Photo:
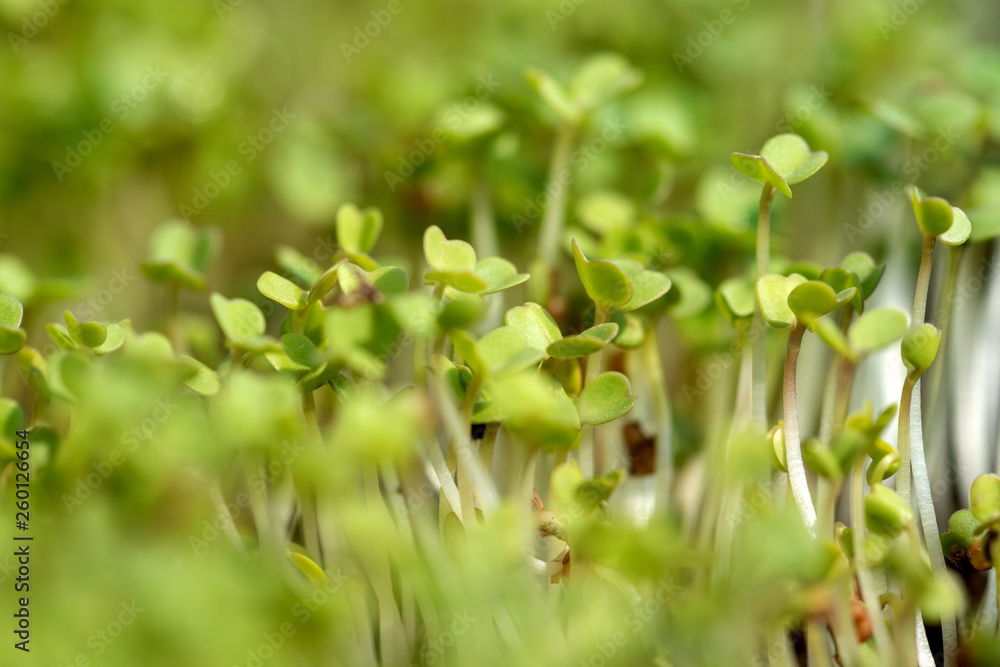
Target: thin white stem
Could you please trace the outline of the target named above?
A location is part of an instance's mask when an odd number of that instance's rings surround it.
[[[752,378],[751,413],[754,426],[759,430],[766,430],[767,422],[766,391],[766,331],[759,303],[755,298],[755,308],[753,322],[754,333],[752,352]],[[771,207],[776,191],[770,184],[764,184],[759,206],[756,248],[755,284],[769,271],[770,236],[770,215]]]
[[[792,329],[789,339],[783,379],[783,394],[784,432],[789,480],[793,496],[802,519],[810,533],[815,536],[816,513],[810,493],[801,448],[798,419],[796,382],[797,362],[800,346],[805,330],[804,325],[796,324]]]

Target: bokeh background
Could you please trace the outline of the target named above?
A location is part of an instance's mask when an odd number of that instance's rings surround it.
[[[387,224],[379,249],[403,266],[419,266],[419,236],[430,223],[467,239],[471,192],[483,173],[493,201],[501,251],[523,268],[535,251],[535,228],[518,229],[515,218],[544,191],[556,120],[524,79],[531,66],[565,81],[588,55],[619,52],[644,74],[643,84],[602,111],[581,134],[581,145],[599,135],[608,122],[621,122],[623,133],[575,175],[570,197],[568,222],[578,225],[577,205],[584,194],[610,190],[627,196],[639,217],[657,222],[667,243],[657,259],[662,266],[689,265],[712,285],[747,268],[758,193],[729,167],[731,151],[755,152],[770,135],[792,130],[831,155],[827,168],[775,207],[775,248],[790,259],[832,264],[853,250],[891,261],[886,300],[906,307],[920,246],[906,197],[886,194],[899,182],[912,182],[969,210],[983,239],[1000,223],[1000,51],[1000,5],[990,1],[845,0],[529,0],[253,1],[0,0],[0,290],[26,301],[29,340],[44,341],[43,323],[61,320],[62,309],[90,307],[99,321],[130,317],[139,329],[162,327],[166,293],[144,279],[138,269],[155,226],[177,216],[222,229],[223,249],[207,277],[211,290],[261,301],[254,283],[284,245],[318,258],[332,247],[334,214],[345,201],[382,208]],[[246,648],[259,646],[300,601],[255,566],[231,558],[220,539],[200,558],[191,558],[186,536],[212,513],[156,474],[157,467],[187,464],[161,447],[156,456],[132,461],[135,482],[110,481],[84,512],[67,521],[58,491],[40,508],[39,530],[49,536],[38,562],[38,654],[12,657],[5,638],[2,664],[68,665],[80,655],[98,664],[199,665],[250,664]],[[680,458],[696,455],[709,424],[679,391],[732,340],[722,320],[670,332],[682,352],[668,356]],[[487,104],[500,113],[504,132],[488,160],[463,149],[460,132]],[[92,634],[114,621],[135,595],[150,614],[111,651]],[[285,664],[313,664],[330,639],[323,626],[304,622]],[[203,443],[203,425],[185,418],[171,420],[158,437],[186,455]],[[111,408],[84,431],[116,441],[134,422],[117,423]],[[958,503],[978,468],[950,476],[944,502]],[[128,378],[108,389],[104,403],[141,399]],[[182,308],[208,315],[205,294],[184,294]],[[0,558],[5,605],[11,583],[10,559]],[[874,384],[885,399],[899,388]],[[804,422],[818,418],[806,399]],[[346,609],[323,610],[334,618],[346,618]]]

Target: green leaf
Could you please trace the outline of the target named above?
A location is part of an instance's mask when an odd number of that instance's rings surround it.
[[[817,172],[828,161],[828,154],[824,151],[811,151],[806,141],[796,134],[787,133],[773,137],[767,141],[761,150],[760,154],[781,177],[789,185],[794,185],[805,180]]]
[[[455,289],[462,292],[477,294],[482,290],[486,289],[486,285],[480,277],[470,272],[445,272],[435,271],[425,274],[425,278],[429,284],[439,283]]]
[[[739,320],[748,319],[753,316],[754,308],[754,287],[752,281],[742,277],[733,277],[722,282],[717,289],[715,295],[716,304],[730,322],[734,324]]]
[[[424,254],[428,264],[434,272],[462,274],[473,274],[476,268],[476,253],[470,244],[459,240],[448,240],[438,226],[432,225],[425,230],[423,241]]]
[[[267,271],[258,278],[257,287],[261,294],[291,310],[302,310],[308,305],[307,292],[291,281],[271,271]]]
[[[100,355],[108,354],[121,348],[125,341],[126,337],[125,329],[121,324],[112,322],[106,324],[107,337],[104,342],[93,350],[95,354]]]
[[[671,289],[672,283],[669,277],[662,273],[645,269],[640,263],[632,260],[623,259],[613,261],[625,274],[632,289],[632,294],[627,303],[621,305],[617,308],[624,312],[630,312],[652,303],[664,295]]]
[[[341,206],[337,212],[336,219],[336,230],[338,243],[347,253],[364,254],[369,253],[379,238],[383,225],[383,217],[381,211],[374,207],[361,210],[355,205],[350,202]]]
[[[82,347],[92,348],[96,348],[105,342],[107,335],[107,329],[100,323],[94,322],[78,323],[70,311],[66,309],[64,316],[68,333],[75,343]]]
[[[554,111],[563,122],[570,123],[576,123],[581,113],[562,85],[546,72],[532,68],[529,68],[525,73],[525,77],[530,86],[537,92],[547,106]]]
[[[881,308],[864,313],[859,319],[852,324],[848,332],[848,337],[851,346],[859,355],[866,355],[890,345],[904,336],[908,327],[907,316],[901,311],[889,308]]]
[[[774,328],[786,328],[792,326],[796,321],[795,314],[790,307],[788,302],[789,296],[795,288],[807,282],[805,278],[797,274],[793,274],[787,277],[776,274],[769,274],[762,277],[757,283],[756,290],[762,313],[766,322]]]
[[[19,329],[23,316],[23,307],[20,301],[11,295],[5,294],[0,295],[0,326],[6,327],[10,329]]]
[[[970,508],[975,518],[982,524],[992,524],[1000,520],[1000,476],[992,473],[982,475],[976,478],[971,486],[969,494]]]
[[[607,423],[619,417],[629,410],[636,401],[636,397],[632,396],[630,384],[628,378],[619,372],[605,372],[586,384],[577,399],[577,406],[582,423],[595,425]]]
[[[342,264],[338,263],[326,270],[315,282],[308,292],[307,297],[307,302],[311,304],[320,300],[324,297],[338,284],[339,278],[339,269]]]
[[[864,298],[859,279],[856,274],[842,268],[837,267],[835,268],[829,268],[822,271],[819,279],[831,286],[834,292],[838,293],[847,289],[855,288],[855,292],[851,300],[852,306],[857,313],[862,313],[864,310]]]
[[[218,293],[213,293],[210,298],[211,307],[224,334],[229,341],[236,344],[248,343],[254,339],[263,336],[266,328],[266,322],[263,314],[257,305],[243,298],[228,299]]]
[[[638,86],[643,80],[642,72],[632,67],[626,58],[616,53],[601,53],[590,57],[582,63],[575,73],[570,85],[570,94],[575,107],[582,112],[586,113],[604,104],[618,96]]]
[[[666,296],[671,316],[676,319],[688,318],[700,313],[713,301],[713,293],[709,285],[699,277],[697,273],[688,267],[675,267],[664,272],[671,281],[671,286]],[[751,309],[752,313],[752,291],[750,297]]]
[[[645,337],[645,327],[641,319],[629,313],[614,312],[611,317],[612,323],[617,324],[619,328],[618,333],[614,339],[614,343],[619,347],[626,349],[633,349],[638,348],[642,344]]]
[[[293,279],[300,285],[314,285],[320,278],[323,272],[312,258],[307,257],[294,248],[282,245],[277,247],[275,257],[277,264]]]
[[[214,370],[196,359],[188,355],[183,355],[179,358],[188,363],[196,372],[194,376],[186,380],[185,384],[192,391],[203,396],[213,396],[217,394],[221,387],[220,377]]]
[[[37,290],[37,280],[29,268],[19,257],[9,254],[0,254],[0,291],[10,294],[23,303],[28,303],[35,298]]]
[[[768,446],[768,452],[773,466],[780,471],[787,473],[787,459],[784,435],[784,423],[780,422],[771,428],[767,435]]]
[[[588,356],[600,350],[614,339],[618,332],[618,324],[611,322],[589,328],[577,336],[569,336],[554,342],[548,346],[547,351],[550,356],[556,359],[571,359]]]
[[[795,315],[798,322],[806,326],[811,326],[815,320],[838,308],[851,300],[857,290],[853,287],[837,293],[826,283],[819,281],[808,281],[793,288],[788,297],[788,306]]]
[[[928,369],[935,359],[940,342],[941,331],[932,324],[925,323],[919,326],[911,328],[905,335],[901,346],[901,352],[904,364],[911,373],[919,377]]]
[[[366,286],[386,296],[406,294],[409,288],[409,278],[401,268],[389,266],[381,267],[369,272],[352,263],[345,263],[340,265],[339,275],[339,283],[344,294],[349,294]]]
[[[839,354],[849,359],[856,360],[856,355],[854,350],[850,346],[847,339],[842,332],[838,325],[826,318],[822,318],[813,322],[813,331],[817,335],[832,349]]]
[[[939,537],[945,557],[960,570],[966,570],[970,567],[983,571],[990,569],[991,565],[986,558],[985,540],[986,536],[981,530],[981,524],[970,510],[965,509],[954,512],[949,518],[948,530]]]
[[[500,413],[504,415],[504,424],[513,435],[529,445],[551,451],[575,448],[579,443],[581,423],[575,404],[563,393],[559,393],[539,376],[531,374],[518,374],[496,382],[491,391]]]
[[[54,323],[46,323],[45,329],[50,338],[60,349],[67,350],[75,350],[79,349],[79,345],[72,339],[66,329],[59,325]]]
[[[205,287],[204,273],[217,250],[219,235],[215,228],[196,228],[184,220],[173,219],[165,222],[156,229],[150,240],[149,259],[140,265],[144,273],[151,281],[179,286],[194,291],[202,291]]]
[[[918,225],[923,233],[928,236],[939,236],[947,232],[953,224],[954,215],[951,205],[944,199],[937,197],[924,198],[916,187],[911,187],[911,197],[913,208]]]
[[[558,326],[550,314],[538,303],[528,302],[523,305],[509,309],[505,315],[504,320],[506,325],[518,331],[529,346],[544,352],[554,343],[563,338]]]
[[[914,514],[909,505],[898,496],[896,492],[881,484],[875,484],[865,498],[865,504],[866,520],[869,527],[873,532],[893,538],[898,537],[908,525],[914,521]]]
[[[837,457],[831,449],[816,438],[811,438],[802,446],[802,454],[804,462],[817,474],[830,480],[837,481],[843,480],[844,472]]]
[[[500,257],[491,257],[478,260],[474,274],[484,283],[485,288],[477,292],[482,296],[493,294],[525,282],[530,278],[528,274],[518,273],[514,264]]]
[[[311,559],[306,554],[300,553],[286,549],[286,553],[294,565],[314,584],[318,586],[325,584],[327,580],[327,577],[323,570]]]
[[[627,229],[634,223],[636,216],[636,210],[630,199],[619,193],[607,191],[599,191],[583,196],[577,206],[577,214],[584,227],[598,234],[606,234],[614,231]]]
[[[289,359],[296,363],[309,368],[316,368],[324,363],[323,357],[311,340],[302,334],[294,333],[289,333],[281,337],[282,348]]]
[[[489,376],[498,376],[515,373],[529,368],[536,365],[545,358],[545,351],[529,345],[519,331],[509,326],[502,326],[491,331],[482,337],[476,344],[479,358]],[[466,359],[470,366],[474,366],[472,360]]]
[[[826,163],[828,156],[824,151],[812,152],[803,138],[793,134],[782,134],[771,138],[766,142],[759,155],[732,153],[731,160],[735,168],[747,177],[762,183],[771,185],[787,197],[793,197],[789,186],[805,180],[816,172]]]
[[[587,295],[601,308],[621,307],[629,303],[633,295],[632,285],[623,269],[614,263],[606,260],[587,260],[574,238],[573,243],[573,251],[576,268]]]
[[[0,354],[8,355],[17,353],[24,345],[26,341],[26,332],[20,329],[0,326]]]
[[[880,438],[876,438],[869,450],[869,456],[873,459],[866,472],[866,478],[870,486],[884,481],[897,473],[901,462],[901,457],[896,449]]]
[[[876,264],[869,254],[862,252],[856,252],[848,255],[842,260],[840,267],[855,274],[858,279],[864,299],[868,299],[880,281],[886,267],[886,263]]]
[[[958,246],[963,244],[970,239],[972,231],[972,225],[968,217],[963,210],[957,207],[952,207],[953,219],[951,226],[947,231],[939,236],[939,240],[949,246]]]

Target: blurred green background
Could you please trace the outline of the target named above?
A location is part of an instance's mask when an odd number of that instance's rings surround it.
[[[517,230],[513,218],[544,190],[555,120],[525,81],[525,68],[538,67],[565,81],[584,58],[601,51],[619,52],[644,73],[644,84],[595,118],[580,143],[598,137],[607,121],[622,122],[625,133],[576,175],[570,200],[571,224],[579,195],[598,190],[622,191],[642,214],[677,229],[663,263],[690,265],[714,283],[745,268],[757,196],[728,165],[731,151],[755,152],[770,135],[792,130],[831,155],[830,167],[776,209],[776,246],[791,258],[833,263],[852,249],[884,258],[908,215],[906,198],[893,198],[893,212],[854,238],[847,230],[878,194],[902,178],[964,206],[990,203],[970,200],[969,185],[996,162],[1000,123],[1000,6],[988,1],[937,2],[850,0],[619,0],[389,1],[354,2],[218,0],[160,3],[117,0],[0,0],[0,261],[6,266],[0,291],[22,296],[33,291],[19,263],[37,278],[55,279],[29,315],[29,340],[45,339],[40,325],[88,302],[100,321],[131,317],[140,330],[161,326],[165,294],[145,281],[138,270],[154,226],[173,216],[222,227],[224,247],[209,276],[210,290],[261,300],[253,285],[282,243],[316,258],[330,251],[335,210],[347,200],[382,208],[387,222],[379,252],[418,263],[420,235],[428,224],[439,224],[450,237],[468,237],[469,193],[478,165],[450,136],[480,99],[501,109],[508,132],[487,169],[503,254],[523,268],[534,251],[535,229]],[[181,471],[193,458],[225,468],[199,412],[184,411],[157,435],[157,447],[129,461],[130,476],[114,476],[82,513],[67,518],[59,486],[92,469],[83,457],[38,500],[37,625],[38,654],[12,663],[5,624],[2,664],[67,665],[81,654],[99,665],[250,665],[246,648],[260,645],[292,615],[297,639],[282,664],[317,664],[339,644],[329,619],[347,624],[347,609],[323,607],[324,621],[303,621],[291,611],[301,602],[256,562],[234,559],[221,538],[196,559],[189,540],[212,515],[210,499],[183,486]],[[124,372],[103,387],[77,437],[94,443],[94,461],[155,408],[156,388],[135,392],[136,376]],[[93,634],[112,623],[131,600],[150,611],[106,654]],[[707,632],[698,639],[709,647],[723,601],[695,600],[686,622]],[[913,163],[943,132],[955,140],[923,169]],[[205,295],[184,294],[185,309],[208,313]],[[0,559],[6,624],[11,560]],[[413,173],[398,182],[386,176],[413,162]],[[725,241],[699,242],[706,227]],[[89,301],[107,289],[115,293],[106,303]],[[679,624],[675,640],[694,653]],[[643,546],[670,541],[667,529]],[[6,519],[1,544],[10,544]]]

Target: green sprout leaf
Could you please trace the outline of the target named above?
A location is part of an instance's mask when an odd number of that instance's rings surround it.
[[[762,313],[766,322],[771,326],[777,328],[785,328],[793,326],[796,322],[795,315],[788,303],[791,292],[797,287],[808,281],[798,273],[787,277],[776,274],[769,274],[764,276],[758,281],[756,290]]]
[[[851,301],[852,306],[857,313],[862,313],[864,310],[864,298],[859,279],[856,274],[840,267],[824,269],[818,278],[830,286],[834,292],[838,293],[848,289],[856,289]]]
[[[880,281],[885,269],[885,263],[876,264],[869,254],[862,252],[848,254],[842,261],[839,267],[853,273],[857,276],[864,300],[869,298]]]
[[[867,524],[873,532],[893,538],[898,537],[908,525],[914,521],[914,513],[910,506],[898,496],[896,492],[882,484],[875,484],[865,499],[865,508]]]
[[[584,357],[599,351],[616,337],[619,329],[618,324],[611,322],[589,328],[580,334],[573,336],[568,336],[549,345],[547,351],[550,356],[556,359],[571,359]]]
[[[0,296],[0,326],[11,329],[15,329],[19,328],[23,317],[23,307],[20,301],[7,293]]]
[[[93,348],[93,352],[98,355],[104,355],[115,351],[122,347],[126,338],[126,334],[125,327],[120,323],[111,322],[105,324],[107,335],[105,341],[97,347]]]
[[[380,267],[371,271],[366,271],[359,266],[351,263],[345,263],[340,265],[338,273],[339,284],[345,295],[366,287],[373,289],[385,296],[390,296],[406,294],[409,288],[409,279],[406,273],[400,268],[391,266]]]
[[[558,326],[550,314],[540,304],[529,302],[523,305],[509,309],[505,315],[504,320],[506,325],[518,331],[529,346],[544,352],[552,345],[563,338]]]
[[[940,342],[941,331],[932,324],[925,323],[919,326],[910,329],[903,338],[901,349],[902,356],[905,366],[917,377],[923,375],[933,362],[936,356]]]
[[[383,225],[383,217],[381,211],[374,207],[361,210],[354,204],[348,203],[341,206],[337,212],[336,219],[336,232],[338,242],[345,252],[354,255],[361,255],[369,253],[377,241],[381,233]]]
[[[587,295],[601,308],[621,307],[629,303],[633,296],[633,288],[625,271],[619,265],[607,260],[587,260],[574,238],[573,242],[573,251],[576,268]]]
[[[811,438],[802,446],[803,461],[818,475],[834,481],[840,481],[844,475],[840,462],[833,450],[816,438]]]
[[[579,442],[581,423],[577,409],[572,400],[536,375],[519,374],[495,383],[491,392],[508,430],[516,437],[533,446],[550,451],[576,448]]]
[[[981,529],[981,523],[970,510],[964,509],[954,512],[949,519],[947,531],[940,536],[940,540],[944,554],[959,570],[967,570],[970,566],[976,570],[985,571],[993,567],[986,557],[985,540],[986,536]]]
[[[307,292],[291,281],[270,271],[265,271],[257,281],[257,287],[261,294],[291,310],[302,310],[308,306]]]
[[[601,53],[590,57],[582,63],[575,73],[569,87],[571,97],[576,108],[581,112],[586,113],[604,104],[618,96],[638,86],[643,80],[642,72],[632,67],[626,58],[616,53]]]
[[[787,473],[787,458],[784,434],[784,423],[780,421],[777,425],[771,428],[767,435],[768,447],[768,452],[772,465],[781,472]]]
[[[518,273],[514,264],[505,259],[498,257],[490,257],[477,261],[475,275],[485,284],[485,288],[477,292],[482,296],[496,293],[525,282],[530,278],[528,274]]]
[[[625,273],[632,288],[631,298],[625,304],[619,305],[618,309],[624,312],[630,312],[652,303],[664,295],[671,289],[672,283],[670,278],[662,273],[645,269],[639,262],[626,259],[612,261]]]
[[[789,186],[805,180],[815,173],[826,163],[828,156],[825,151],[812,152],[804,139],[794,134],[782,134],[771,138],[766,142],[759,155],[732,153],[731,160],[735,168],[747,177],[762,183],[771,185],[787,197],[793,197]]]
[[[979,476],[974,481],[969,491],[970,508],[973,515],[982,525],[993,524],[1000,520],[1000,476],[991,473]]]
[[[509,326],[503,326],[491,331],[476,342],[468,333],[458,330],[451,333],[453,343],[465,361],[475,373],[490,377],[509,375],[525,370],[538,364],[545,356],[544,350],[529,345],[518,330]]]
[[[434,271],[456,273],[474,273],[476,266],[476,254],[471,245],[464,241],[458,240],[448,240],[438,226],[432,225],[425,230],[423,241],[424,254],[428,264]]]
[[[755,296],[753,282],[743,277],[734,277],[723,281],[716,290],[715,297],[716,304],[730,322],[735,325],[739,320],[749,319],[753,316]]]
[[[948,232],[953,223],[954,215],[951,205],[944,199],[937,197],[924,198],[917,187],[911,187],[911,197],[914,213],[919,227],[925,236],[939,236]]]
[[[188,388],[197,394],[204,396],[215,396],[220,390],[221,386],[220,377],[214,370],[191,356],[183,355],[180,358],[191,366],[196,371],[195,375],[188,379],[185,383]]]
[[[226,338],[232,343],[241,345],[252,341],[263,336],[266,328],[266,322],[263,314],[257,305],[245,299],[240,298],[228,299],[218,293],[213,293],[210,298],[211,308]]]
[[[75,350],[79,349],[79,345],[72,339],[65,328],[55,323],[46,323],[45,328],[46,332],[51,340],[61,349],[66,350]]]
[[[307,294],[307,303],[312,304],[324,298],[339,282],[339,271],[341,264],[335,264],[319,276]]]
[[[106,327],[100,323],[94,322],[78,323],[70,311],[66,310],[64,316],[68,333],[75,343],[81,347],[96,348],[104,343],[108,334]]]
[[[849,359],[856,360],[856,353],[851,347],[846,336],[842,332],[838,325],[826,318],[817,319],[813,324],[813,332],[817,335],[832,349],[839,354]]]
[[[577,406],[582,423],[595,425],[607,423],[626,413],[636,401],[636,397],[631,395],[631,388],[628,378],[619,372],[605,372],[586,384],[577,399]]]
[[[713,293],[711,287],[691,269],[686,267],[675,267],[664,272],[672,283],[665,298],[655,303],[654,307],[662,302],[668,308],[672,317],[676,319],[682,319],[698,315],[713,301]],[[752,292],[751,294],[751,309],[752,307]]]
[[[888,346],[905,335],[908,328],[907,316],[899,310],[888,308],[881,308],[864,313],[859,319],[852,324],[848,332],[848,337],[852,349],[859,355],[866,355]]]
[[[205,273],[219,246],[219,234],[215,228],[196,228],[184,220],[174,219],[167,221],[158,227],[150,240],[149,259],[140,265],[143,272],[151,281],[177,286],[194,291],[205,290]]]
[[[634,223],[636,216],[636,209],[630,199],[619,193],[607,191],[597,191],[582,197],[577,207],[577,214],[584,227],[597,234],[604,234],[627,229]]]
[[[794,314],[798,322],[808,327],[812,325],[817,319],[838,308],[851,300],[857,290],[852,287],[837,293],[827,284],[821,281],[807,281],[793,288],[788,297],[788,307]]]
[[[613,341],[617,346],[626,349],[635,349],[642,345],[645,335],[646,329],[642,319],[630,313],[614,312],[611,317],[611,322],[618,325],[618,332]]]
[[[968,241],[972,233],[972,225],[968,217],[963,210],[957,207],[952,207],[953,219],[951,226],[947,231],[939,236],[939,240],[949,246],[960,246]]]
[[[312,369],[322,365],[324,361],[323,357],[312,341],[307,337],[301,334],[295,333],[290,333],[282,336],[280,342],[285,353],[291,361],[302,366]]]
[[[574,124],[578,121],[580,113],[564,87],[549,74],[540,70],[529,68],[525,74],[526,79],[529,84],[538,94],[546,105],[555,112],[558,117],[564,122]]]

